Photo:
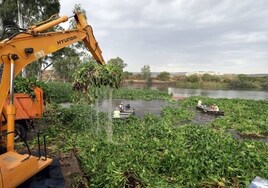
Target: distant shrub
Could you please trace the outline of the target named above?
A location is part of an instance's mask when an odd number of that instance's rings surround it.
[[[268,82],[264,83],[263,82],[262,87],[263,89],[268,90]]]
[[[161,80],[162,81],[168,81],[170,78],[170,73],[165,71],[163,72],[161,72],[158,76],[157,74],[157,79]]]
[[[248,81],[247,81],[234,80],[230,82],[230,87],[233,89],[256,89],[260,88],[260,85],[256,83]]]
[[[199,77],[196,75],[192,75],[188,77],[187,76],[187,81],[194,83],[194,82],[198,82],[199,81]]]

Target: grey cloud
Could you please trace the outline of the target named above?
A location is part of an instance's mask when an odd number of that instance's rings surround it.
[[[88,19],[94,30],[96,37],[100,44],[105,57],[107,59],[118,56],[124,59],[128,65],[127,71],[139,71],[143,65],[149,64],[152,71],[184,71],[197,70],[201,68],[224,72],[233,71],[240,71],[243,73],[259,73],[268,70],[268,56],[266,55],[268,38],[268,4],[266,0],[223,0],[219,1],[211,0],[134,0],[116,0],[110,1],[106,0],[90,1],[82,0],[78,1],[87,12]],[[61,1],[62,9],[66,11],[71,6],[66,4],[68,4],[69,0]],[[169,67],[168,64],[172,64],[173,68]]]

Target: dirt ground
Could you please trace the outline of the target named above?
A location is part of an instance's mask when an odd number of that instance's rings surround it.
[[[68,188],[73,186],[75,187],[79,187],[83,188],[84,187],[88,187],[88,183],[86,178],[85,178],[84,174],[81,169],[78,161],[73,150],[69,153],[61,154],[60,158],[61,170],[65,180],[65,184]]]

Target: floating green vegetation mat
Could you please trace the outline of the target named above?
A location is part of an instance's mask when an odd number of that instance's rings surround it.
[[[105,138],[91,139],[95,136],[86,132],[75,139],[78,153],[84,172],[91,178],[91,187],[122,187],[130,180],[129,173],[137,184],[152,187],[198,187],[209,186],[213,187],[223,185],[227,186],[246,187],[255,176],[268,177],[267,167],[268,165],[267,153],[267,145],[255,142],[240,142],[235,140],[229,135],[223,132],[219,132],[205,127],[185,126],[178,128],[171,128],[165,125],[150,126],[146,125],[136,125],[130,124],[131,128],[123,124],[116,127],[114,138],[114,143],[108,143]]]
[[[34,77],[22,78],[24,77],[19,76],[15,78],[14,85],[14,92],[17,93],[22,93],[30,95],[33,99],[35,97],[34,90],[37,87],[39,87],[43,89],[43,91],[45,94],[48,93],[48,89],[46,84],[44,82],[40,81],[39,81]]]
[[[117,90],[114,90],[113,97],[113,98],[122,99],[141,99],[145,100],[162,99],[169,99],[172,97],[165,91],[156,90],[148,89],[133,89],[125,88],[121,88]]]
[[[216,103],[227,115],[223,118],[217,118],[206,126],[192,125],[190,121],[194,116],[194,109],[199,97],[191,97],[177,102],[179,107],[172,106],[164,108],[160,117],[149,114],[145,115],[144,119],[139,119],[135,117],[122,121],[113,122],[113,132],[112,143],[107,140],[107,114],[101,113],[97,114],[89,105],[83,104],[74,105],[67,109],[58,109],[61,113],[52,118],[54,126],[50,127],[47,131],[48,142],[53,142],[60,147],[54,150],[66,152],[64,151],[75,150],[84,172],[90,183],[90,187],[124,187],[128,185],[139,187],[247,187],[256,176],[268,179],[268,144],[251,140],[236,140],[225,130],[233,128],[243,132],[253,130],[259,134],[266,134],[267,128],[260,125],[267,125],[267,112],[268,106],[267,101],[261,101],[230,99],[219,99],[201,98],[203,103],[210,104]],[[189,122],[181,127],[179,122]]]
[[[240,134],[255,137],[268,137],[268,100],[256,100],[234,99],[215,99],[204,97],[191,97],[181,101],[180,102],[181,105],[186,108],[190,108],[194,109],[197,103],[198,99],[202,100],[204,104],[210,105],[213,104],[217,104],[222,111],[226,112],[224,118],[217,118],[212,122],[208,125],[217,129],[232,129],[237,130]]]

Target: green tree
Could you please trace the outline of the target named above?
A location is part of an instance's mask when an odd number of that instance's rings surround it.
[[[199,81],[199,77],[196,75],[191,75],[187,77],[187,81],[194,83],[194,82],[198,82]]]
[[[18,21],[18,3],[20,4],[21,8],[22,18],[24,23],[22,24],[25,26],[36,23],[38,20],[40,21],[48,19],[51,15],[58,14],[60,9],[60,4],[59,0],[3,0],[3,2],[0,8],[0,16],[3,20],[3,23],[4,27],[11,24],[13,25],[17,25]]]
[[[240,75],[237,75],[238,80],[242,82],[249,81],[250,81],[250,79],[247,75],[243,74],[238,74]]]
[[[56,71],[57,75],[65,82],[65,81],[69,82],[72,81],[72,76],[78,66],[81,62],[79,58],[79,56],[78,52],[74,49],[70,47],[65,47],[57,52],[53,57],[53,67]]]
[[[125,63],[124,62],[120,57],[115,57],[117,58],[113,58],[109,60],[108,60],[107,64],[111,64],[116,65],[122,69],[122,70],[128,65]]]
[[[0,15],[2,22],[3,29],[4,28],[8,25],[13,25],[17,26],[16,22],[17,22],[18,17],[17,14],[18,12],[17,1],[13,0],[1,0],[2,2],[0,8]],[[1,38],[5,38],[5,37],[9,36],[9,34],[5,34],[7,35],[1,36]],[[18,30],[16,29],[15,31],[17,32]]]
[[[73,13],[79,12],[82,13],[85,18],[86,19],[87,19],[86,12],[86,10],[81,7],[81,4],[75,4],[74,8],[73,9]],[[69,29],[75,29],[77,24],[78,23],[74,20],[76,19],[72,19],[71,21],[70,19],[70,24]]]
[[[129,79],[132,75],[133,77],[133,73],[132,72],[124,71],[123,74],[123,79]]]
[[[81,52],[81,53],[85,54],[89,52],[88,51],[83,42],[82,41],[78,41],[75,45],[74,43],[74,47],[80,50]],[[72,11],[74,12],[72,13],[76,13],[78,12],[82,13],[82,14],[85,18],[86,19],[87,19],[86,12],[86,10],[81,7],[81,4],[75,4],[75,5]],[[69,30],[70,29],[76,29],[77,27],[77,23],[75,19],[74,18],[70,20]]]
[[[144,65],[141,69],[141,74],[143,79],[148,80],[151,78],[151,74],[150,67],[149,65]]]
[[[206,82],[212,81],[212,77],[214,77],[212,75],[205,73],[207,74],[203,74],[202,76],[202,80]]]
[[[0,17],[0,37],[2,35],[3,27],[3,20],[1,16]],[[2,7],[3,0],[0,0],[0,7]]]
[[[212,81],[216,82],[220,81],[220,80],[219,76],[207,74],[203,74],[205,75],[202,75],[202,80],[206,82],[211,82]]]
[[[150,86],[152,82],[151,74],[150,67],[149,65],[145,65],[141,68],[141,72],[142,78],[146,80],[147,86],[147,87],[151,87]]]
[[[165,71],[164,72],[160,72],[157,76],[157,80],[158,79],[162,81],[168,81],[170,78],[170,73]]]
[[[26,27],[30,25],[36,24],[36,23],[41,21],[46,20],[52,16],[50,15],[54,15],[59,13],[60,8],[60,4],[59,0],[2,0],[3,2],[0,8],[0,16],[3,21],[3,26],[5,27],[9,25],[11,25],[12,26],[6,31],[2,37],[3,38],[9,37],[10,36],[21,31],[18,27],[18,4],[20,7],[20,11],[21,11],[23,27]],[[29,72],[29,76],[40,74],[42,65],[45,61],[42,59],[37,62],[33,63],[29,66],[28,65],[25,72]]]

